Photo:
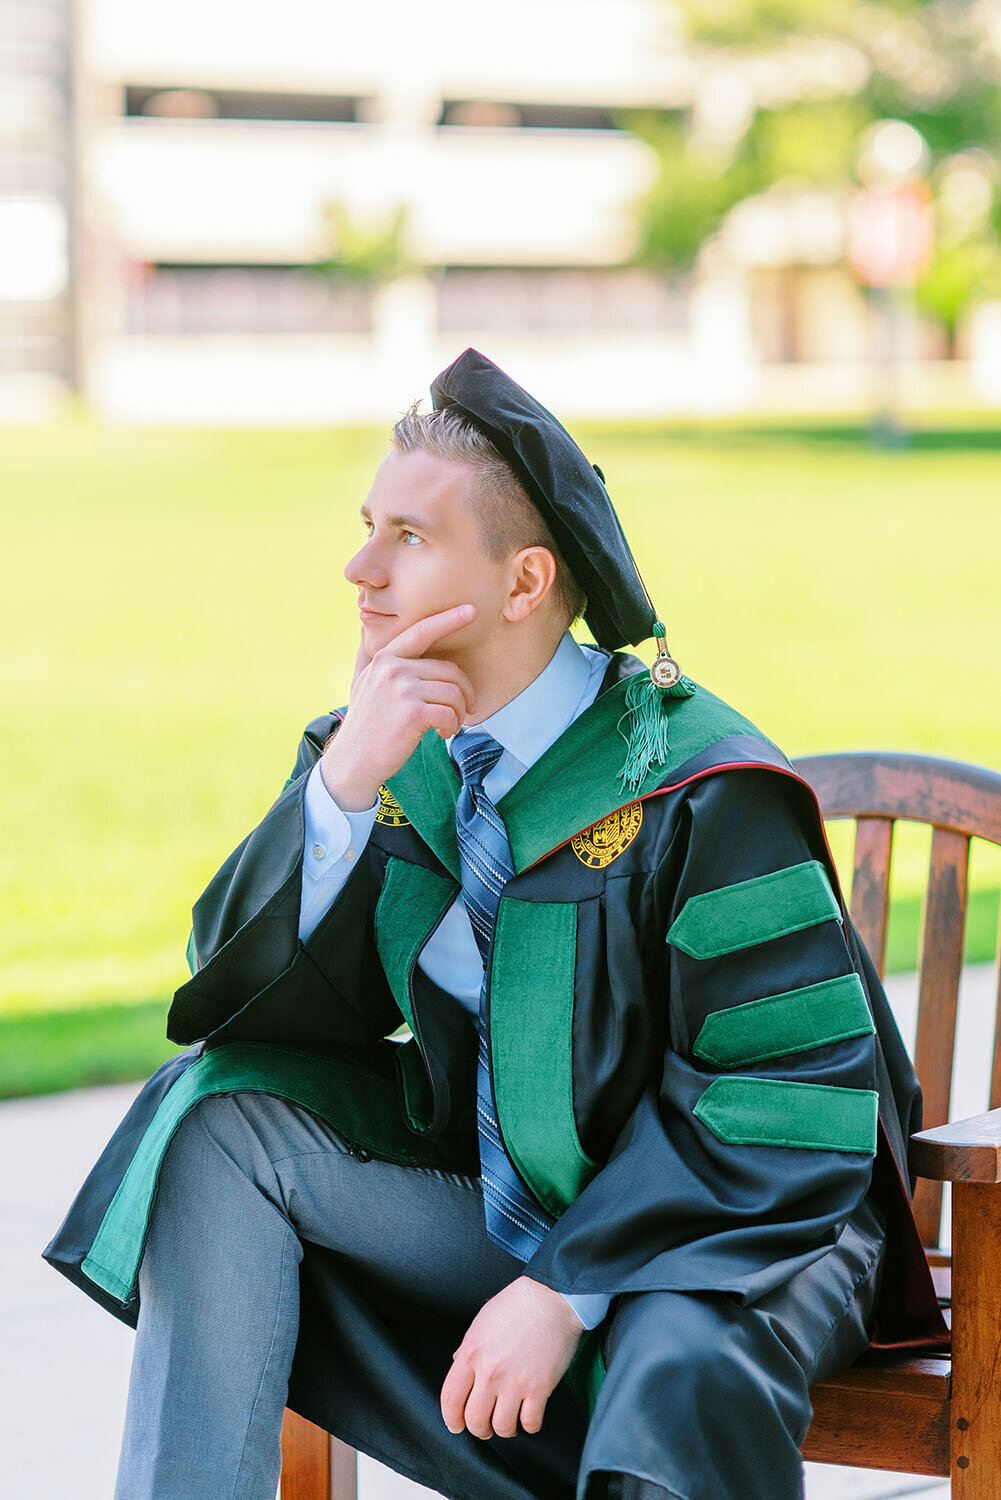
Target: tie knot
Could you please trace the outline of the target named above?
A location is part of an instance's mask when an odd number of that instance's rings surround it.
[[[486,732],[475,729],[463,728],[454,736],[451,747],[451,755],[458,768],[464,785],[480,787],[484,778],[497,762],[503,752],[502,745]]]

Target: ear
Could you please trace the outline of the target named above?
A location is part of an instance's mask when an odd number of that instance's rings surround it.
[[[518,622],[528,617],[551,593],[556,574],[556,565],[552,552],[544,546],[534,545],[515,552],[510,561],[510,582],[508,600],[502,612],[503,617],[513,622]]]

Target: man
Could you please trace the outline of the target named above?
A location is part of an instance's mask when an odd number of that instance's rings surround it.
[[[138,1331],[117,1500],[273,1500],[284,1402],[430,1488],[469,1500],[607,1496],[641,1500],[794,1500],[813,1380],[851,1361],[874,1332],[886,1343],[942,1336],[899,1165],[918,1116],[918,1090],[877,979],[845,912],[814,799],[777,748],[739,714],[679,673],[598,474],[552,415],[481,354],[469,349],[433,383],[434,413],[404,417],[361,511],[366,537],[344,574],[358,592],[362,630],[349,706],[308,725],[284,793],[212,881],[194,909],[190,981],[175,994],[167,1033],[193,1047],[155,1074],[95,1168],[46,1256]],[[618,646],[653,635],[659,650],[651,671]],[[583,610],[597,645],[579,647],[567,628]]]

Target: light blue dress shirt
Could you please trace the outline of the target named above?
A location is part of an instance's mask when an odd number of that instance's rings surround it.
[[[503,752],[484,779],[484,789],[494,805],[597,696],[609,656],[593,648],[579,645],[567,630],[547,666],[515,698],[473,727],[486,731],[503,746]],[[319,761],[310,772],[305,793],[305,842],[299,936],[306,941],[343,886],[356,859],[362,854],[376,819],[380,799],[361,812],[344,812],[330,795],[322,779]],[[483,965],[460,891],[417,959],[424,973],[476,1017],[483,974]],[[593,1328],[604,1318],[611,1298],[601,1294],[565,1296],[586,1328]],[[449,750],[454,735],[444,742]]]

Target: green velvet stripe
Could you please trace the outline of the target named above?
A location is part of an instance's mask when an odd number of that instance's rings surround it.
[[[832,919],[841,921],[841,911],[823,864],[813,860],[690,897],[668,932],[666,941],[696,959],[712,958],[762,943]]]
[[[707,1015],[692,1048],[695,1055],[721,1067],[746,1064],[808,1050],[875,1031],[860,978],[854,973],[733,1006]]]
[[[396,1003],[411,1029],[415,1031],[410,998],[409,977],[417,957],[432,930],[459,892],[459,883],[433,870],[391,856],[388,860],[374,918],[375,939],[381,962]]]
[[[192,977],[194,976],[198,969],[197,954],[193,926],[190,932],[186,947],[185,957]]]
[[[582,713],[496,804],[509,836],[517,874],[584,829],[666,783],[672,770],[720,739],[735,735],[751,736],[768,744],[760,730],[727,704],[700,686],[692,697],[672,700],[668,709],[670,746],[666,759],[655,764],[634,794],[623,796],[619,775],[626,753],[626,741],[617,725],[625,712],[629,676],[606,690]],[[459,865],[455,831],[455,805],[462,780],[439,732],[429,729],[403,767],[386,784],[421,838],[432,848],[445,867],[458,877]]]
[[[462,778],[437,730],[429,730],[398,772],[387,780],[386,785],[419,836],[457,881],[462,880],[456,833],[455,811]]]
[[[876,1091],[762,1078],[727,1076],[714,1079],[695,1105],[693,1113],[717,1138],[727,1144],[776,1146],[875,1154],[878,1101]]]
[[[557,1217],[577,1195],[596,1166],[580,1145],[573,1108],[572,1045],[577,912],[575,903],[534,903],[501,897],[497,913],[489,992],[489,1028],[496,1111],[504,1144],[528,1187],[546,1209]]]
[[[178,1125],[197,1102],[210,1095],[238,1091],[262,1092],[289,1099],[323,1118],[348,1140],[383,1158],[406,1165],[438,1167],[443,1170],[464,1170],[453,1142],[450,1146],[442,1137],[419,1143],[404,1123],[394,1079],[344,1058],[261,1044],[236,1043],[207,1052],[181,1074],[162,1101],[120,1183],[81,1268],[90,1279],[120,1301],[128,1301],[133,1294],[163,1156]]]
[[[392,856],[388,860],[374,918],[375,941],[387,980],[397,1004],[411,1031],[416,1034],[410,991],[410,978],[414,964],[430,933],[451,904],[460,888],[450,877]],[[426,1132],[431,1122],[434,1104],[431,1081],[417,1039],[401,1042],[396,1059],[406,1113],[413,1129],[418,1132]]]

